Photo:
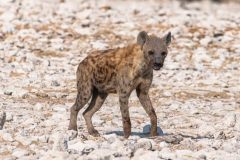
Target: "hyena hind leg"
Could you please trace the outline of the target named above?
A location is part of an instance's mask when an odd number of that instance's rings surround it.
[[[92,134],[90,135],[97,137],[95,136],[99,136],[99,133],[98,132],[94,127],[92,123],[92,117],[96,111],[97,112],[100,109],[104,102],[107,97],[108,94],[107,93],[103,93],[97,92],[99,91],[95,88],[94,87],[93,94],[93,95],[90,103],[88,107],[83,113],[84,118],[86,122],[87,127],[89,134]]]
[[[70,130],[74,130],[77,131],[77,117],[78,113],[80,110],[81,109],[85,106],[91,97],[92,93],[92,88],[93,87],[89,86],[83,89],[85,90],[80,89],[82,90],[80,90],[78,87],[78,92],[76,100],[73,106],[71,107],[70,112],[70,121],[68,129]]]

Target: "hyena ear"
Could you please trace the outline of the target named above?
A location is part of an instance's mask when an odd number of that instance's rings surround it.
[[[164,38],[163,38],[167,46],[171,43],[171,32],[167,32],[169,33],[165,35]]]
[[[148,36],[147,32],[143,31],[142,31],[138,34],[137,39],[137,44],[141,45],[142,47],[146,41],[148,37]]]

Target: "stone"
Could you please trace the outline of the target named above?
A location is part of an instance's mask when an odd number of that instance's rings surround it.
[[[66,106],[58,104],[59,105],[56,105],[52,106],[53,110],[53,111],[60,112],[66,112]]]
[[[142,149],[138,149],[135,153],[133,158],[131,159],[136,160],[148,160],[159,159],[158,152],[156,151],[147,151]]]
[[[39,103],[36,103],[34,107],[34,109],[38,110],[39,111],[43,110],[43,104]]]
[[[82,154],[82,152],[85,148],[87,146],[82,142],[78,140],[80,142],[73,143],[73,145],[70,141],[68,144],[68,152]]]
[[[207,158],[208,157],[204,154],[201,154],[197,157],[201,160],[206,160]]]
[[[110,143],[116,142],[115,141],[117,138],[117,136],[114,132],[113,134],[109,134],[103,135],[104,138]]]
[[[32,143],[32,139],[29,137],[25,137],[20,135],[16,135],[15,138],[15,140],[21,143],[22,145],[27,146],[31,144]]]
[[[37,140],[42,143],[48,143],[49,139],[49,135],[43,135],[38,137],[37,136]]]
[[[215,139],[224,139],[225,141],[226,137],[226,136],[224,132],[222,131],[215,133],[214,136]]]
[[[67,143],[68,141],[64,136],[62,133],[53,133],[55,134],[51,135],[49,141],[52,142],[53,142],[53,148],[51,148],[55,151],[64,151],[68,149],[68,143]]]
[[[40,98],[46,98],[50,96],[46,93],[42,92],[38,92],[37,91],[36,96]]]
[[[12,113],[8,113],[7,115],[6,113],[6,122],[10,122],[13,121],[13,114]]]
[[[67,130],[65,137],[68,141],[75,139],[78,135],[78,132],[74,130]]]
[[[235,141],[237,140],[231,139],[230,140],[223,142],[222,145],[223,150],[230,153],[236,153],[238,150],[240,146],[239,142]]]
[[[23,156],[27,156],[29,153],[25,150],[21,149],[17,149],[13,151],[12,155],[18,158],[22,158]]]
[[[11,91],[4,91],[4,94],[10,96],[14,93]]]
[[[240,113],[236,113],[236,123],[234,127],[235,130],[239,132],[240,132]]]
[[[177,150],[175,151],[178,158],[183,159],[187,159],[188,157],[192,157],[193,156],[193,152],[190,150]]]
[[[176,159],[176,157],[177,157],[175,153],[171,152],[169,148],[163,148],[159,153],[159,157],[163,159]]]
[[[60,83],[59,82],[54,80],[55,81],[52,81],[51,85],[56,87],[60,86]]]
[[[40,160],[46,160],[50,159],[61,160],[69,159],[69,154],[67,152],[59,151],[51,150],[47,150],[49,151],[45,151],[43,156],[39,157]]]
[[[179,144],[183,139],[183,137],[179,135],[166,135],[158,138],[161,139],[167,143],[175,144]]]
[[[236,122],[236,114],[234,113],[227,113],[224,117],[224,124],[226,128],[233,127],[235,126]]]
[[[96,49],[106,49],[107,46],[109,46],[105,43],[98,41],[94,41],[96,42],[91,42],[92,47]]]
[[[99,149],[92,151],[87,157],[88,159],[97,160],[108,160],[113,159],[113,152],[107,149]]]
[[[149,139],[143,138],[141,139],[139,139],[136,144],[135,143],[133,147],[134,151],[135,151],[140,148],[142,148],[146,150],[152,150],[153,148],[153,144],[152,146],[153,141]]]
[[[3,140],[11,142],[15,141],[14,140],[11,134],[9,133],[3,132],[2,135]]]
[[[35,118],[27,118],[22,124],[26,126],[34,125],[35,124],[34,119]]]
[[[163,96],[170,97],[172,96],[172,93],[169,91],[164,91],[163,94]]]
[[[90,153],[95,150],[95,148],[90,146],[88,146],[84,147],[84,148],[81,152],[82,155],[88,155]]]
[[[164,142],[161,142],[159,143],[159,147],[164,148],[168,147],[169,145],[169,144],[163,141]]]
[[[209,46],[208,45],[212,40],[210,37],[206,36],[206,37],[200,40],[200,43],[201,45],[207,47],[205,46]]]
[[[2,111],[0,111],[0,130],[2,130],[5,122],[6,120],[6,112]]]
[[[120,139],[115,139],[112,143],[111,141],[110,148],[115,149],[123,149],[125,145],[124,145],[123,141],[119,140]]]

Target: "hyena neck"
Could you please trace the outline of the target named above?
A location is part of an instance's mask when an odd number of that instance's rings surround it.
[[[132,68],[133,68],[132,73],[133,71],[136,75],[144,75],[150,73],[154,72],[153,71],[152,66],[151,68],[150,62],[145,56],[140,45],[136,44],[131,45],[127,46],[129,47],[129,51],[131,51],[132,59],[131,57],[132,61],[132,65],[133,63]]]

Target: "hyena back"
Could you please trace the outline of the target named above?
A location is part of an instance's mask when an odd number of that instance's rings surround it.
[[[149,36],[145,31],[141,31],[138,35],[136,44],[133,44],[123,48],[120,48],[103,51],[99,51],[92,53],[83,60],[79,65],[77,71],[77,91],[78,91],[76,100],[74,104],[71,108],[69,128],[71,130],[77,130],[77,116],[80,109],[84,107],[91,97],[91,102],[83,114],[89,134],[95,136],[99,136],[98,132],[94,127],[91,120],[94,113],[99,110],[109,93],[118,93],[124,133],[124,137],[128,138],[131,133],[131,124],[129,115],[128,100],[130,95],[133,90],[136,90],[139,99],[146,112],[150,118],[151,122],[151,129],[150,136],[157,136],[157,117],[153,107],[152,106],[148,93],[153,77],[153,69],[158,70],[163,66],[164,60],[168,52],[167,48],[171,41],[171,32],[161,38],[153,35]]]

